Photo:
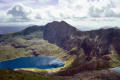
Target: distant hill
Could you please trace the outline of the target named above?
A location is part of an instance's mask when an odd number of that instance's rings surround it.
[[[12,33],[20,31],[26,28],[26,26],[17,27],[15,26],[0,26],[0,34]]]

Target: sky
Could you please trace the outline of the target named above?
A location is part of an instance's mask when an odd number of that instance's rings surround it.
[[[70,24],[77,27],[78,28],[83,27],[87,29],[93,28],[94,29],[101,27],[112,26],[112,27],[119,26],[120,28],[120,0],[0,0],[0,25],[26,25],[30,24],[43,25],[49,22],[56,21],[65,21]]]

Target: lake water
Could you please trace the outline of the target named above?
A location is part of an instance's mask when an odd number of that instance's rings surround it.
[[[62,67],[66,64],[65,63],[59,59],[55,58],[57,57],[45,56],[41,56],[37,57],[33,56],[34,57],[23,57],[10,60],[2,61],[0,63],[0,69],[13,69],[28,68],[35,68],[44,69],[48,69]]]
[[[119,72],[120,74],[120,68],[119,67],[111,69],[112,71]]]

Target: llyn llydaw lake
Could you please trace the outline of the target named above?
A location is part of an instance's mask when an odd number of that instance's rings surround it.
[[[34,57],[22,57],[10,60],[2,61],[0,63],[0,69],[13,69],[28,68],[35,68],[44,69],[48,69],[62,67],[66,64],[65,63],[59,59],[55,58],[57,57],[45,56],[41,56],[37,57],[33,56]]]

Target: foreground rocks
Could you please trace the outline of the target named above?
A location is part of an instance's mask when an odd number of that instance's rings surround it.
[[[72,76],[59,76],[59,78],[63,78],[62,77],[67,80],[120,80],[120,73],[114,72],[110,70],[95,70],[93,71],[89,71],[81,72]],[[58,77],[58,76],[57,75],[57,77]]]

